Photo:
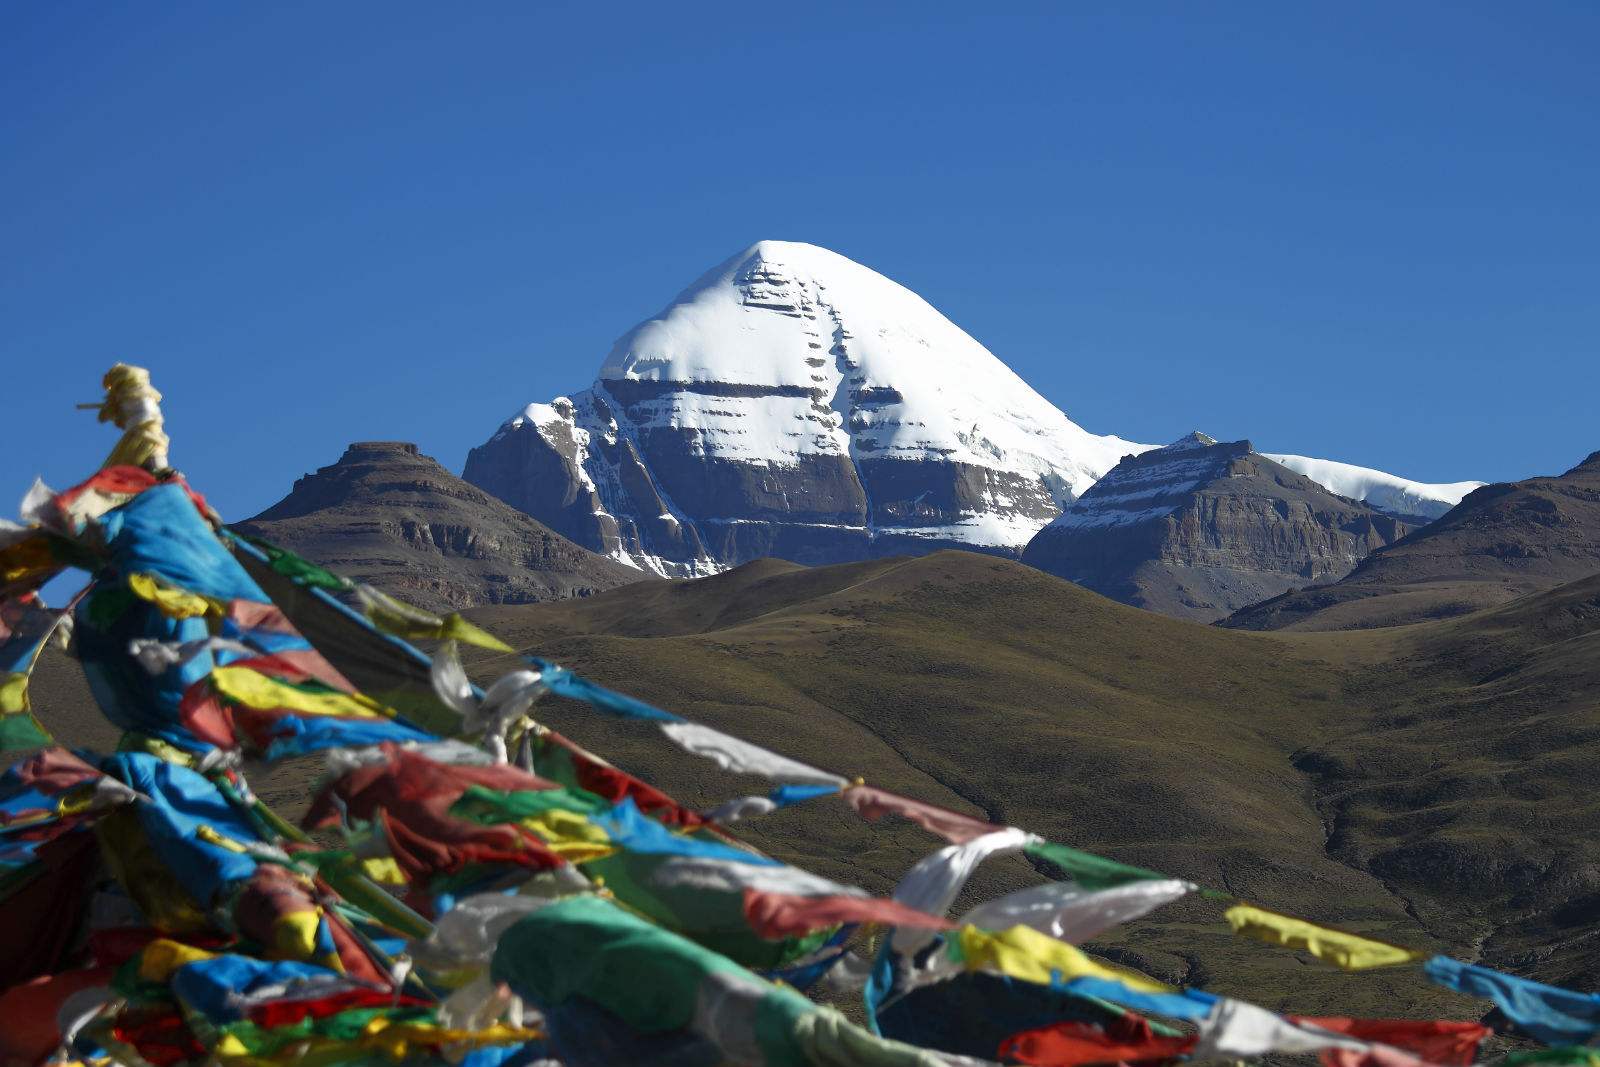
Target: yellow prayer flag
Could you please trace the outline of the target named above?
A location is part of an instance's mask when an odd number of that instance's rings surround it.
[[[1236,933],[1303,951],[1346,970],[1356,970],[1407,963],[1423,958],[1426,953],[1319,926],[1302,920],[1245,905],[1239,905],[1227,910],[1225,916]]]
[[[393,712],[362,694],[353,694],[334,691],[314,692],[281,682],[249,667],[232,665],[213,668],[210,677],[217,693],[228,699],[255,709],[266,710],[280,709],[301,714],[364,718],[394,718]]]
[[[155,605],[167,616],[178,619],[202,616],[213,608],[213,601],[203,596],[183,590],[147,573],[133,573],[127,579],[128,588],[136,595]]]
[[[151,942],[139,953],[138,976],[142,981],[166,983],[175,970],[190,963],[213,958],[215,953],[167,939],[162,938]]]
[[[510,653],[515,651],[512,647],[455,613],[441,617],[417,608],[365,584],[360,584],[356,590],[368,619],[381,631],[401,638],[452,640],[496,651]]]
[[[1048,984],[1056,974],[1065,982],[1081,976],[1119,981],[1132,990],[1157,993],[1171,992],[1173,988],[1131,970],[1097,963],[1076,947],[1026,926],[1018,925],[1003,931],[986,932],[969,925],[961,928],[954,936],[960,957],[968,970],[986,969],[1033,983]]]
[[[360,871],[370,880],[380,885],[404,887],[409,884],[409,880],[392,856],[362,858],[359,862]]]
[[[0,714],[14,714],[30,711],[28,692],[29,674],[22,672],[8,672],[0,677]]]
[[[560,809],[552,809],[520,820],[521,825],[532,831],[553,851],[571,863],[580,863],[606,857],[617,851],[606,831],[585,815]]]
[[[42,532],[37,535],[23,538],[0,549],[0,588],[28,588],[41,583],[62,566],[56,559],[46,535]]]

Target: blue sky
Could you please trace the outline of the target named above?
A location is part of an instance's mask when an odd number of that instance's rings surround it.
[[[166,396],[174,460],[232,518],[262,509],[356,438],[409,438],[453,468],[517,406],[587,386],[613,340],[718,261],[762,237],[818,242],[921,292],[1087,429],[1160,442],[1192,429],[1431,480],[1506,479],[1566,469],[1600,445],[1600,122],[1600,7],[1579,3],[888,5],[92,4],[67,1],[0,8],[0,351],[10,424],[0,473],[18,498],[35,473],[65,485],[89,473],[114,438],[71,404],[97,398],[99,374],[117,359],[149,365]]]

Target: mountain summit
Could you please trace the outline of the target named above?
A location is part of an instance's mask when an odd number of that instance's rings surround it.
[[[665,575],[690,575],[773,554],[808,564],[953,546],[1017,555],[1036,531],[1127,453],[1149,447],[1089,433],[1072,422],[986,349],[910,290],[836,253],[808,244],[764,240],[724,262],[614,344],[590,390],[522,409],[469,456],[463,477],[590,548]]]
[[[1196,621],[1211,621],[1294,586],[1343,577],[1367,554],[1404,536],[1407,526],[1356,501],[1333,494],[1315,482],[1254,451],[1249,441],[1222,443],[1196,431],[1167,446],[1125,458],[1030,542],[1021,560],[1123,602]]]
[[[446,610],[489,603],[517,603],[587,595],[643,579],[637,571],[591,553],[453,475],[411,443],[395,441],[353,442],[337,462],[298,479],[289,494],[266,511],[235,526],[240,532],[258,536],[327,565],[349,578],[369,582],[429,610]]]

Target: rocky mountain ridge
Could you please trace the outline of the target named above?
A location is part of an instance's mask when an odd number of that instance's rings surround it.
[[[1197,621],[1212,621],[1291,587],[1348,573],[1372,550],[1402,538],[1410,528],[1391,516],[1330,492],[1317,483],[1255,452],[1249,441],[1221,443],[1197,431],[1165,447],[1126,458],[1031,540],[1021,560],[1122,602]]]
[[[1491,485],[1475,490],[1446,515],[1397,544],[1376,551],[1342,580],[1297,589],[1238,611],[1224,625],[1252,629],[1326,630],[1389,626],[1470,613],[1600,572],[1600,451],[1562,474]]]
[[[337,462],[301,478],[283,500],[234,528],[242,533],[260,536],[353,579],[369,582],[432,611],[493,603],[519,603],[586,595],[644,579],[638,570],[590,552],[452,474],[409,442],[352,443]]]

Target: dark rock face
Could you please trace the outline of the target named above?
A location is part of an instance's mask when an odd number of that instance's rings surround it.
[[[1343,580],[1295,591],[1237,612],[1224,624],[1236,628],[1329,630],[1391,626],[1473,612],[1600,572],[1600,452],[1596,452],[1564,475],[1491,485],[1475,490],[1446,515],[1397,544],[1376,552]]]
[[[1409,527],[1395,519],[1325,490],[1320,485],[1254,452],[1248,441],[1219,444],[1198,432],[1167,447],[1125,459],[1029,543],[1022,561],[1131,605],[1206,622],[1299,585],[1343,576],[1369,553],[1404,536]]]
[[[958,547],[1017,556],[1029,538],[1126,452],[1142,446],[1085,433],[981,346],[913,293],[823,248],[764,241],[713,270],[664,310],[617,341],[591,388],[548,404],[530,404],[469,456],[463,477],[592,549],[673,577],[705,574],[770,554],[806,564],[851,561],[884,554]]]
[[[411,444],[398,442],[361,442],[351,445],[337,463],[299,479],[288,496],[259,515],[235,526],[242,532],[260,536],[356,580],[365,581],[432,611],[498,603],[521,603],[587,595],[646,578],[640,571],[589,551],[452,474]]]

